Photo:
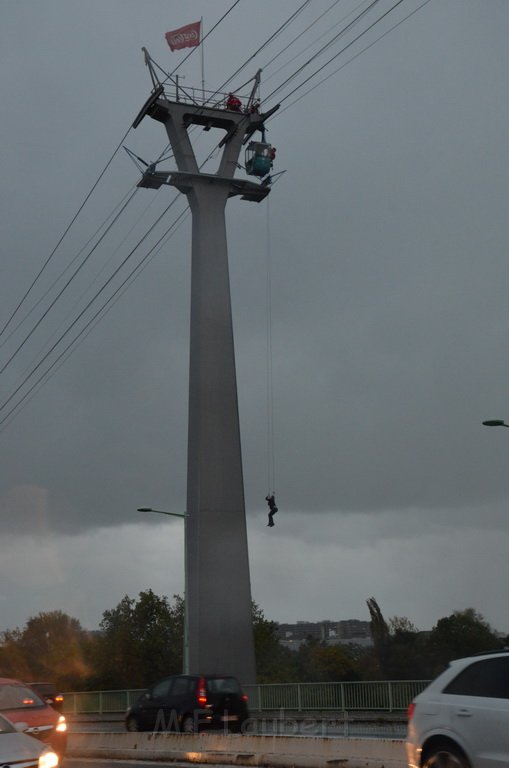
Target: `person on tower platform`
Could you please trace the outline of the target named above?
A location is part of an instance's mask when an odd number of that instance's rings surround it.
[[[233,111],[237,111],[237,112],[241,111],[241,102],[239,98],[234,94],[230,92],[227,99],[226,104],[226,109]]]
[[[269,518],[268,527],[274,527],[275,523],[274,524],[273,516],[278,512],[278,508],[275,504],[275,500],[274,493],[265,497],[269,507],[269,511],[268,516]]]

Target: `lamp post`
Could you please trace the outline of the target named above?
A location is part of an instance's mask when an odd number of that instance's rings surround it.
[[[499,420],[498,419],[494,420],[486,420],[481,423],[485,426],[493,427],[497,426],[508,427],[509,429],[509,424],[506,424],[503,420]]]
[[[187,592],[188,594],[187,583],[186,545],[184,547],[184,571],[185,575],[184,596],[184,629],[183,652],[183,674],[189,674],[189,629]],[[186,532],[187,513],[168,512],[168,511],[159,510],[148,507],[142,507],[137,509],[138,512],[163,514],[168,516],[177,517],[184,519],[184,532],[186,537],[187,530]]]

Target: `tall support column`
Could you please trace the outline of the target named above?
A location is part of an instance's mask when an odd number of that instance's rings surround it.
[[[255,665],[252,629],[250,582],[232,320],[225,222],[225,207],[228,191],[213,185],[196,182],[192,193],[188,195],[193,217],[188,457],[187,522],[186,548],[189,649],[189,672],[224,671],[234,674],[244,683],[255,683]]]
[[[249,566],[234,348],[225,218],[225,205],[230,196],[240,194],[244,199],[260,201],[269,192],[268,187],[234,177],[243,140],[261,126],[266,115],[248,115],[166,99],[160,85],[143,108],[134,125],[147,114],[165,125],[178,168],[177,172],[149,172],[139,185],[155,188],[164,183],[172,184],[187,196],[192,214],[192,251],[188,466],[186,521],[186,623],[188,643],[188,672],[193,673],[233,673],[244,685],[256,682]],[[188,134],[189,125],[221,129],[223,153],[217,174],[204,174],[199,170]]]

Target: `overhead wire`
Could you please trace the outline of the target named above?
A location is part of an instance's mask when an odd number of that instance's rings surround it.
[[[267,76],[266,71],[268,67],[293,45],[311,28],[329,12],[333,8],[342,0],[337,0],[322,14],[318,17],[302,32],[298,35],[270,60],[264,66],[264,82],[265,84],[272,79],[284,69],[292,63],[329,33],[355,12],[366,3],[366,0],[362,0],[357,6],[331,26],[332,27],[321,34],[310,43],[301,51],[283,64],[271,74]]]
[[[167,242],[168,235],[173,233],[190,214],[188,210],[184,210],[172,223],[163,235],[144,257],[124,279],[121,283],[87,322],[84,326],[50,365],[23,395],[17,403],[13,405],[6,415],[0,419],[0,433],[4,430],[22,409],[52,377],[61,367],[76,348],[89,334],[121,297],[141,271],[143,271],[149,262]]]
[[[92,286],[96,283],[109,266],[109,264],[134,231],[142,219],[146,214],[148,210],[153,204],[157,196],[153,196],[148,204],[133,223],[123,238],[113,251],[110,254],[107,261],[75,302],[74,303],[77,308],[87,295]],[[50,337],[46,344],[46,348],[51,347],[51,341],[57,334],[60,328],[64,326],[70,321],[70,317],[68,315],[66,318]],[[28,368],[22,372],[20,379],[24,376]]]
[[[265,48],[275,39],[279,36],[286,27],[301,14],[305,7],[308,6],[311,0],[304,0],[304,2],[281,24],[253,54],[249,56],[239,68],[217,89],[216,93],[224,89],[242,70]]]
[[[3,332],[10,324],[42,275],[58,248],[73,225],[91,196],[131,130],[131,125],[126,132],[113,153],[108,162],[61,237],[37,274],[0,333],[0,337]],[[32,328],[8,359],[0,370],[0,375],[4,372],[34,333],[68,287],[75,275],[79,272],[90,256],[91,251],[74,273]],[[210,35],[228,15],[241,1],[236,0],[201,41]],[[110,225],[94,247],[92,253],[112,226]],[[11,398],[12,394],[0,407],[0,411]],[[105,288],[109,281],[103,285],[101,291]],[[180,62],[175,71],[184,63]],[[20,390],[18,386],[13,394]],[[38,300],[37,307],[42,301]],[[26,377],[21,385],[26,382]],[[42,297],[45,298],[48,292]],[[54,345],[50,351],[54,350]]]
[[[432,0],[424,0],[421,4],[402,19],[400,20],[369,44],[367,45],[336,69],[309,89],[279,112],[278,117],[293,106],[318,87],[324,83],[368,50],[402,24],[408,19],[415,14],[430,2]],[[293,94],[290,94],[280,101],[283,102]]]
[[[80,312],[66,330],[59,337],[48,352],[44,356],[32,369],[23,380],[3,402],[0,407],[1,412],[23,387],[34,373],[40,368],[44,361],[55,350],[58,345],[66,336],[89,309],[97,298],[106,288],[120,271],[148,236],[153,229],[166,214],[178,198],[176,195],[170,203],[158,217],[149,231],[145,233],[139,241],[114,271],[103,285]]]
[[[0,338],[6,329],[10,324],[30,294],[49,264],[61,244],[72,227],[90,198],[96,189],[128,135],[132,127],[129,127],[111,156],[102,170],[68,225],[33,280],[4,325],[0,330]]]
[[[150,228],[108,279],[90,300],[64,332],[59,337],[36,365],[24,376],[22,380],[0,406],[0,412],[8,405],[56,349],[61,342],[90,308],[100,295],[131,257],[179,198],[179,195],[175,195],[171,202],[159,216]],[[188,211],[183,211],[170,226],[150,251],[132,271],[123,282],[122,286],[135,275],[139,268],[153,251],[162,241],[174,227],[176,223]],[[0,420],[0,427],[8,419],[37,385],[46,375],[46,370],[39,378],[10,410],[5,418]],[[78,333],[74,340],[68,344],[63,353],[57,357],[57,362],[61,359],[63,354],[73,346],[82,333]],[[111,296],[94,315],[92,321],[98,317],[104,308],[112,298]],[[209,159],[214,149],[201,165],[202,168]],[[89,327],[90,321],[85,327]],[[52,369],[52,364],[48,370]],[[116,290],[113,295],[117,294]]]
[[[28,381],[33,374],[40,368],[42,364],[56,348],[62,340],[83,316],[86,311],[90,308],[93,303],[97,298],[104,290],[110,283],[122,267],[131,256],[139,245],[143,242],[146,236],[152,232],[154,227],[158,224],[162,217],[166,213],[173,203],[173,201],[165,210],[149,230],[140,241],[136,247],[130,253],[122,263],[115,271],[101,288],[90,301],[82,312],[78,316],[69,327],[65,333],[60,336],[58,341],[53,345],[51,349],[43,359],[36,365],[16,390],[11,395],[8,399],[4,401],[3,405],[0,406],[0,410],[3,410],[6,406],[15,396],[20,390]],[[403,0],[400,0],[390,9],[372,24],[362,33],[353,41],[341,51],[333,57],[321,67],[302,83],[300,84],[288,94],[286,94],[282,100],[283,101],[287,100],[292,95],[296,93],[300,89],[308,82],[327,66],[335,59],[354,42],[358,39],[370,29],[374,27],[376,23],[377,23],[386,16],[403,2]],[[122,140],[110,159],[110,160],[99,178],[93,188],[87,196],[83,204],[78,212],[73,219],[71,223],[64,233],[62,237],[47,261],[48,262],[58,246],[65,236],[81,210],[104,174],[107,168],[113,159],[125,138],[128,134],[131,128],[129,128]],[[368,46],[363,50],[366,50],[373,45],[380,39],[389,33],[393,29],[419,10],[422,7],[427,4],[431,0],[425,0],[418,9],[416,9],[406,17],[393,26],[390,30],[387,31]],[[269,98],[286,85],[294,77],[303,70],[304,67],[309,65],[310,62],[316,59],[317,53],[304,65],[300,67],[294,75],[290,78],[288,78],[270,94]],[[101,318],[98,316],[103,312],[104,308],[112,299],[117,293],[118,290],[106,301],[98,312],[93,316],[97,323]],[[0,421],[0,424],[4,424],[7,418],[19,407],[19,403],[24,402],[26,397],[29,396],[27,392],[23,397],[18,404],[14,405],[9,414]],[[256,54],[252,54],[254,55],[250,57],[246,61],[244,65],[238,68],[234,74],[224,83],[227,84],[246,66],[249,61],[251,61]],[[277,34],[290,20],[286,20],[288,21],[283,25],[272,35],[268,39],[265,44],[258,49],[257,53],[263,49],[270,41],[274,39]],[[133,280],[137,278],[135,274],[138,268],[139,267],[135,267],[134,269],[126,279],[129,279]],[[41,271],[34,281],[33,284],[27,292],[20,305],[22,304],[28,294],[39,277],[43,270]],[[295,17],[296,13],[303,9],[309,2],[304,2],[294,15],[293,13],[291,19]],[[39,379],[35,385],[30,388],[29,392],[33,392],[34,386],[37,387],[41,380]],[[237,0],[231,7],[228,13],[241,1]],[[63,354],[65,354],[69,349],[70,345],[68,345],[65,350]],[[359,56],[361,52],[355,55],[350,61]],[[375,4],[376,0],[372,4],[371,2],[370,8]],[[324,79],[327,79],[332,76],[333,73]],[[311,90],[312,90],[320,84],[320,83],[314,86]],[[71,344],[75,344],[76,340],[75,338]],[[58,361],[61,359],[62,355],[59,355]],[[270,61],[274,61],[277,57],[272,57],[274,58]],[[295,102],[291,102],[293,103],[286,108],[289,108]],[[12,321],[9,320],[5,327]],[[330,40],[328,46],[333,42]],[[183,62],[179,63],[179,68],[180,67]],[[341,68],[347,64],[345,62]],[[169,229],[167,231],[163,237],[165,237]],[[87,327],[89,327],[90,323],[87,323]],[[213,29],[217,28],[217,23],[216,25]],[[226,14],[221,18],[223,18],[228,14]],[[212,31],[214,30],[210,30],[209,35]],[[339,35],[334,38],[335,40]],[[324,46],[324,50],[327,46]],[[79,335],[81,337],[81,331]],[[46,265],[42,268],[44,269]],[[174,71],[176,71],[177,67]],[[301,37],[302,35],[298,36]]]
[[[0,349],[2,349],[12,337],[33,313],[37,308],[51,292],[61,279],[91,243],[115,213],[123,204],[132,193],[132,187],[97,228],[81,248],[60,274],[51,284],[37,301],[25,314],[18,322],[15,326],[0,344]]]
[[[323,53],[328,49],[339,39],[343,36],[377,5],[382,0],[372,0],[372,2],[364,9],[345,27],[336,34],[318,51],[305,62],[270,93],[267,99],[271,98],[280,91]],[[343,52],[342,50],[322,66],[319,71]],[[398,4],[406,0],[398,0]],[[377,19],[374,24],[378,23],[379,19]]]
[[[22,349],[38,328],[74,279],[84,266],[119,218],[125,210],[136,193],[138,189],[135,189],[104,231],[95,244],[75,270],[61,289],[24,338],[0,369],[0,376],[6,369]]]
[[[392,7],[386,11],[339,51],[310,75],[301,83],[297,87],[280,99],[280,103],[282,103],[295,93],[341,55],[397,8],[407,0],[397,0]],[[317,57],[313,57],[301,67],[281,84],[272,91],[268,98],[272,97],[294,78],[298,74],[302,71],[303,68],[313,61]],[[373,0],[367,10],[369,10],[381,0]],[[418,10],[430,1],[426,0],[417,10]],[[336,38],[340,36],[345,32],[343,31],[334,37]],[[413,13],[408,15],[403,21],[410,17]],[[347,26],[349,27],[354,23],[352,22]]]

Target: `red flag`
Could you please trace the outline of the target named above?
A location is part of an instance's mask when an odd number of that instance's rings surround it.
[[[165,35],[167,41],[172,51],[188,47],[198,46],[200,42],[200,27],[201,21],[197,21],[175,30],[167,32]]]

